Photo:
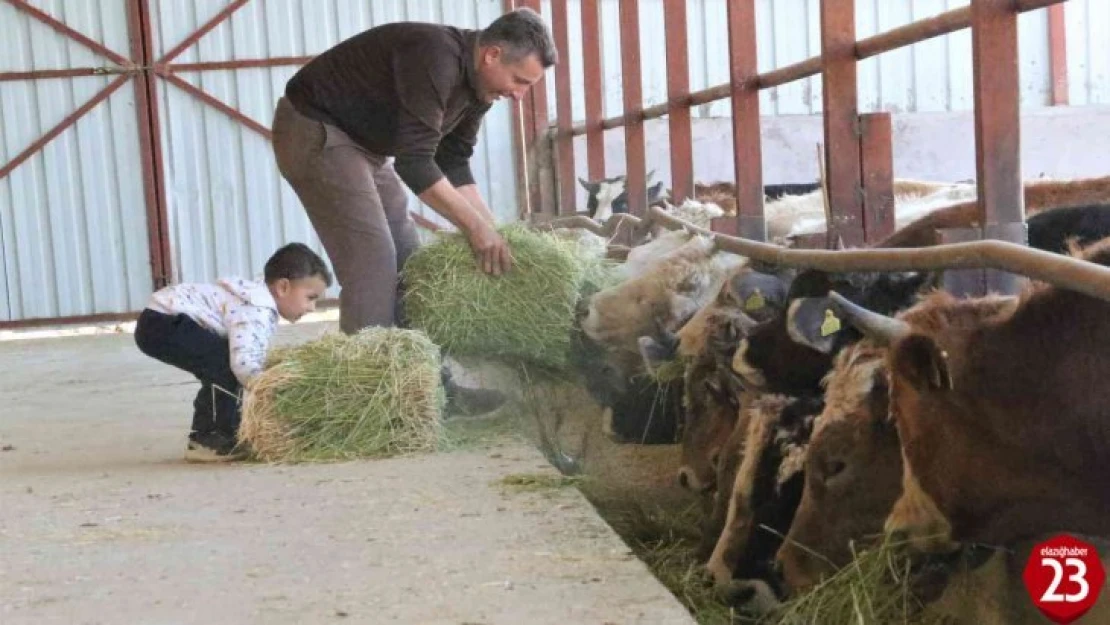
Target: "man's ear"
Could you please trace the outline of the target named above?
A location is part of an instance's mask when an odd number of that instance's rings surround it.
[[[949,366],[947,353],[930,338],[922,335],[911,335],[899,342],[895,347],[892,356],[892,365],[894,373],[909,381],[914,387],[921,391],[943,391],[952,390],[954,386]]]

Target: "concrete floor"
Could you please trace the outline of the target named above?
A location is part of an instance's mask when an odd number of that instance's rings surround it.
[[[0,624],[288,623],[561,624],[693,623],[692,619],[573,488],[527,493],[508,490],[500,480],[511,473],[555,473],[536,450],[522,443],[389,460],[337,464],[194,466],[180,460],[196,381],[137,352],[126,328],[119,334],[0,341],[0,575]],[[332,321],[281,327],[282,341],[303,339],[334,327]]]

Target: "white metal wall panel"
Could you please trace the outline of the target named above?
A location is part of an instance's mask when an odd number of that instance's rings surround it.
[[[971,31],[965,30],[862,61],[858,66],[859,98],[861,111],[921,112],[964,111],[973,109]],[[758,67],[762,73],[820,55],[820,0],[758,0],[756,4]],[[727,31],[727,0],[686,0],[687,8],[690,83],[693,91],[727,82],[730,73]],[[1019,16],[1019,33],[1022,107],[1047,106],[1051,93],[1046,10],[1038,10]],[[666,35],[662,0],[640,0],[641,59],[644,100],[646,107],[666,101]],[[862,38],[967,5],[970,0],[856,0],[857,37]],[[617,116],[623,112],[620,42],[619,0],[601,0],[602,58],[604,82],[604,116]],[[766,115],[818,114],[822,109],[822,88],[820,75],[761,92],[761,112]],[[1087,29],[1088,36],[1071,44],[1072,51],[1110,34],[1110,3],[1100,0],[1073,0],[1068,3],[1070,39],[1076,30]],[[575,119],[584,119],[583,74],[581,52],[581,0],[570,0],[571,70]],[[1072,68],[1098,84],[1103,102],[1110,98],[1110,83],[1105,79],[1110,58],[1098,45],[1091,47],[1097,59],[1088,61],[1082,50],[1071,55]],[[695,117],[729,117],[731,105],[725,99],[694,110]],[[555,93],[550,89],[548,98],[551,117],[555,115]],[[545,15],[550,15],[550,0],[543,3]],[[1080,7],[1093,18],[1082,21]],[[1082,85],[1075,80],[1072,93]]]
[[[1105,43],[1110,35],[1110,3],[1105,0],[1071,0],[1064,5],[1066,20],[1069,90],[1069,104],[1078,106],[1110,103],[1110,51]]]
[[[10,321],[127,312],[142,309],[152,285],[134,87],[127,83],[0,182],[0,321]],[[115,76],[43,79],[3,83],[0,89],[0,164],[7,163],[110,83]],[[4,36],[0,38],[0,71],[26,71],[107,65],[106,60],[5,3],[0,3],[0,24],[4,24]],[[82,1],[40,0],[31,4],[124,57],[129,55],[125,0]]]
[[[294,192],[278,174],[267,139],[163,80],[159,89],[171,240],[174,253],[175,281],[207,280],[225,274],[260,274],[270,252],[288,241],[301,241],[323,251]],[[501,13],[501,0],[414,0],[383,2],[376,0],[252,0],[176,60],[180,63],[313,55],[374,25],[401,20],[441,22],[471,28],[486,25]],[[501,101],[487,115],[472,164],[477,182],[492,210],[502,221],[516,219],[517,205],[509,104]],[[274,104],[297,67],[281,67],[183,73],[179,76],[268,128],[272,121]],[[153,3],[156,56],[169,50],[226,6],[226,0],[162,0]],[[409,208],[439,223],[446,223],[409,193]]]

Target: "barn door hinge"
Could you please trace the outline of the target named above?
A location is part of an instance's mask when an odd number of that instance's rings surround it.
[[[152,69],[152,66],[138,65],[133,64],[124,66],[116,65],[101,66],[93,68],[93,75],[129,75],[138,74]]]

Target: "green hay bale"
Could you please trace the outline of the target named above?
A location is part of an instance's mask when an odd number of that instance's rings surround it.
[[[937,625],[941,620],[922,615],[923,605],[913,592],[913,572],[903,544],[886,541],[856,554],[854,561],[806,593],[784,604],[775,614],[761,622],[783,625],[805,625],[830,623],[862,623],[878,625]]]
[[[589,281],[603,283],[610,279],[608,267],[594,255],[585,255],[577,243],[532,230],[521,224],[512,224],[499,230],[510,246],[514,261],[512,271],[502,276],[488,276],[479,267],[465,238],[457,233],[443,234],[434,242],[419,249],[407,260],[403,271],[405,284],[404,306],[405,316],[411,327],[422,330],[448,353],[523,361],[559,369],[567,367],[576,305]]]
[[[441,414],[444,402],[439,348],[420,332],[400,329],[369,328],[354,336],[332,333],[302,345],[276,350],[244,401],[240,438],[249,444],[256,458],[267,461],[331,460],[391,456],[409,452],[434,451],[442,439]]]

